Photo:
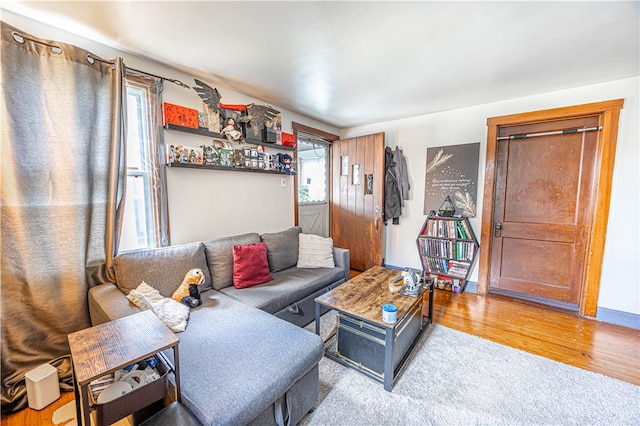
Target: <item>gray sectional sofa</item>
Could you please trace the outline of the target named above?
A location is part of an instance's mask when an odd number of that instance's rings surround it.
[[[335,268],[300,269],[296,267],[300,227],[294,227],[281,232],[261,234],[251,233],[177,246],[121,253],[115,260],[116,284],[103,284],[89,290],[89,305],[91,320],[94,325],[139,312],[138,308],[127,300],[126,294],[144,281],[159,290],[163,296],[170,297],[182,281],[185,273],[192,268],[202,268],[206,282],[198,287],[204,304],[191,310],[186,331],[179,333],[182,402],[204,425],[277,424],[296,424],[314,407],[318,396],[318,364],[323,355],[323,343],[318,336],[301,328],[314,319],[314,298],[349,279],[349,251],[333,247]],[[273,281],[239,290],[233,286],[233,246],[250,244],[265,241]]]

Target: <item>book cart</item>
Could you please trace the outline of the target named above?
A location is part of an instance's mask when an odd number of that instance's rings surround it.
[[[424,276],[434,279],[434,288],[450,291],[457,293],[462,293],[467,285],[469,274],[476,260],[479,249],[479,245],[467,217],[454,217],[428,216],[424,223],[416,242],[422,265]]]

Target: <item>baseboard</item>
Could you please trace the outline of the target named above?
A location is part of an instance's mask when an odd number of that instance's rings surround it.
[[[623,326],[636,329],[640,329],[640,315],[601,307],[597,308],[596,320],[604,322]],[[465,290],[465,292],[477,294],[477,282],[468,281]],[[403,270],[406,268],[393,265],[385,265],[386,269]]]
[[[384,267],[388,269],[399,270],[403,270],[407,267],[400,267],[398,266],[385,264]]]
[[[598,307],[597,309],[596,320],[632,328],[636,329],[640,329],[640,315],[606,308]]]
[[[464,291],[467,292],[477,294],[478,287],[478,283],[473,281],[468,281]]]

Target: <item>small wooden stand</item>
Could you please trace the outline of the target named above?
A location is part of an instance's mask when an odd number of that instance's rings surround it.
[[[181,401],[178,346],[179,340],[175,334],[150,311],[143,312],[69,334],[68,338],[71,354],[78,425],[91,426],[91,409],[96,409],[90,405],[89,396],[89,383],[103,376],[145,359],[155,354],[159,354],[174,373],[175,378],[176,400]],[[160,352],[173,347],[174,361],[173,366]],[[126,407],[132,408],[136,404],[127,404],[127,394],[119,398]]]

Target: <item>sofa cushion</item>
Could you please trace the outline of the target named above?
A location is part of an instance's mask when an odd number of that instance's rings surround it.
[[[303,329],[257,309],[252,308],[212,290],[202,294],[203,305],[191,310],[187,331],[180,334],[180,367],[182,402],[204,425],[237,425],[249,423],[289,389],[293,384],[316,366],[323,356],[323,344],[320,337]],[[163,352],[173,359],[173,350]]]
[[[246,245],[261,242],[259,233],[248,233],[239,235],[214,239],[204,242],[206,258],[211,274],[212,287],[217,290],[233,285],[233,245]]]
[[[155,288],[165,297],[170,297],[181,284],[187,272],[194,268],[201,268],[205,277],[205,283],[200,286],[201,291],[211,287],[211,279],[205,255],[205,246],[200,242],[186,244],[153,249],[147,249],[124,252],[118,255],[114,260],[114,264],[117,286],[123,293],[128,294],[130,290],[135,289],[143,281]]]
[[[331,238],[327,238],[317,235],[300,233],[299,238],[299,253],[297,265],[298,268],[331,268],[335,267],[333,251],[333,241]]]
[[[274,233],[267,233],[261,234],[261,240],[266,243],[268,261],[271,272],[277,272],[295,266],[298,260],[299,242],[299,236],[302,227],[296,226],[280,232]]]
[[[269,313],[274,314],[292,304],[319,290],[344,278],[344,271],[340,268],[310,269],[299,269],[295,267],[283,271],[272,273],[273,280],[267,283],[243,289],[238,289],[231,287],[221,290],[222,293],[249,306],[261,309]]]
[[[234,261],[233,270],[233,284],[235,288],[241,289],[268,282],[273,279],[269,272],[269,267],[266,254],[266,247],[264,242],[245,245],[235,245],[233,248],[233,257]]]

